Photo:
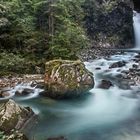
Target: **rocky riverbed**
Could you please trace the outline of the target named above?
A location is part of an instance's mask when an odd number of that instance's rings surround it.
[[[81,140],[85,140],[85,136],[84,136],[79,132],[88,133],[84,130],[81,130],[81,126],[88,129],[90,133],[93,129],[96,134],[97,130],[93,127],[97,125],[100,129],[101,126],[109,128],[105,124],[109,124],[116,125],[113,123],[126,120],[129,121],[129,118],[132,114],[131,110],[136,110],[136,102],[140,97],[140,77],[139,73],[140,69],[140,54],[136,52],[127,52],[117,51],[119,52],[112,51],[111,55],[102,55],[94,60],[88,60],[85,64],[86,68],[94,74],[95,86],[91,91],[90,89],[90,95],[87,95],[87,97],[82,99],[62,100],[58,101],[42,95],[42,91],[44,94],[45,86],[44,81],[45,75],[21,75],[13,76],[1,77],[0,82],[0,102],[4,102],[1,106],[5,105],[13,104],[13,108],[14,109],[10,109],[11,105],[5,111],[10,110],[10,114],[15,111],[20,111],[22,107],[22,109],[28,112],[32,111],[38,116],[38,121],[33,122],[34,126],[31,133],[31,127],[27,127],[27,129],[22,131],[24,134],[18,131],[12,132],[6,137],[13,137],[13,139],[6,139],[9,140],[14,140],[14,136],[15,137],[23,136],[19,140],[27,140],[26,135],[29,139],[42,140],[46,139],[51,140],[77,140],[79,136]],[[17,118],[16,120],[7,128],[13,127],[12,125],[20,126]],[[88,139],[92,140],[93,134],[87,134]],[[120,113],[123,115],[114,118],[114,113],[116,114]],[[95,140],[103,140],[95,134]],[[121,111],[121,108],[127,106],[124,112]],[[51,70],[53,75],[53,78],[55,75],[54,70]],[[57,71],[58,76],[60,72],[65,70],[62,69],[61,71]],[[99,118],[103,115],[104,115],[104,120]],[[106,113],[101,109],[105,107]],[[107,138],[112,140],[110,134]],[[59,128],[57,127],[63,125],[63,128]],[[0,127],[4,130],[5,132],[5,127]],[[103,132],[100,136],[104,136]],[[3,113],[4,116],[8,113]],[[28,117],[28,113],[27,113],[26,117]],[[31,108],[26,108],[28,106]],[[61,67],[61,65],[59,66],[56,67]],[[20,104],[20,106],[16,104]],[[104,104],[103,106],[100,104]],[[29,113],[29,115],[33,113]],[[102,115],[99,113],[103,113]],[[106,122],[104,125],[104,121]],[[76,128],[77,130],[73,129]]]

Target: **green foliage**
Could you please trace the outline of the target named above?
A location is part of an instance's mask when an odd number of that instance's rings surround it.
[[[38,4],[36,4],[36,19],[37,17],[36,27],[43,32],[48,32],[48,36],[44,36],[46,37],[46,43],[43,44],[46,46],[45,51],[49,53],[44,54],[47,54],[49,59],[57,58],[70,59],[76,59],[76,52],[80,49],[86,47],[88,44],[88,40],[86,36],[85,32],[81,25],[80,25],[82,21],[84,15],[81,6],[82,1],[81,0],[75,1],[77,0],[72,1],[68,0],[58,0],[56,1],[44,1]]]
[[[5,140],[5,136],[3,131],[2,133],[0,130],[0,140]]]
[[[14,71],[19,73],[20,71],[29,72],[32,70],[22,68],[20,64],[25,65],[25,67],[30,64],[26,62],[34,63],[32,65],[34,67],[37,65],[44,67],[43,63],[48,60],[56,58],[69,59],[77,59],[77,52],[82,49],[89,45],[89,41],[86,35],[85,29],[83,27],[84,12],[82,6],[85,0],[25,0],[5,0],[0,2],[0,50],[5,53],[0,53],[1,57],[0,64],[0,68],[6,71],[6,70],[14,72]]]
[[[36,73],[36,68],[35,70],[36,65],[40,65],[38,64],[40,63],[36,62],[30,58],[29,60],[27,57],[24,57],[19,54],[16,54],[16,55],[12,53],[4,52],[2,53],[0,53],[0,76],[7,74],[17,73],[19,74],[32,73]]]

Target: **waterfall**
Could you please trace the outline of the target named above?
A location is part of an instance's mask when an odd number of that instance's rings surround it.
[[[135,11],[134,10],[133,23],[134,28],[135,40],[135,47],[136,49],[140,49],[140,13],[139,13]]]

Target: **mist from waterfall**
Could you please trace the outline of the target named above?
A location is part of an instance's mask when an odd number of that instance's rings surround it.
[[[139,13],[135,11],[134,10],[133,23],[134,30],[135,38],[135,49],[140,49],[140,13]]]

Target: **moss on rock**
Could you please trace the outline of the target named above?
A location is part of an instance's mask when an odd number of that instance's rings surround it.
[[[88,91],[94,87],[94,83],[93,74],[88,71],[85,67],[83,63],[79,60],[75,61],[63,60],[59,59],[57,60],[53,60],[46,63],[45,82],[47,92],[46,95],[47,96],[55,98],[65,98],[69,97],[78,96]]]
[[[3,103],[0,103],[0,130],[3,131],[8,132],[12,130],[13,129],[17,129],[17,130],[22,128],[25,122],[33,115],[33,111],[32,110],[28,108],[24,108],[18,105],[12,100],[9,100]]]

